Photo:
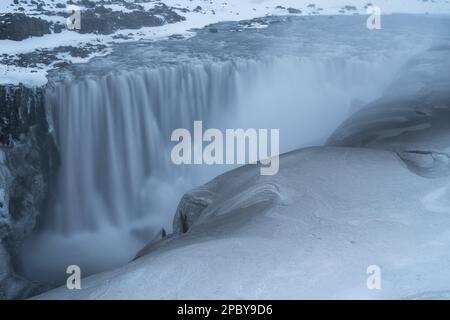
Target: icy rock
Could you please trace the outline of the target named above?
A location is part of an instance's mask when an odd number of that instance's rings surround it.
[[[142,249],[136,254],[136,256],[133,260],[137,259],[142,256],[147,254],[153,249],[154,245],[158,243],[165,238],[166,238],[167,234],[164,228],[162,229],[161,229],[151,241]]]
[[[11,179],[11,175],[7,167],[5,162],[6,160],[4,151],[0,149],[0,241],[6,237],[10,230],[11,225],[11,221],[8,208],[9,208],[9,194]]]
[[[0,86],[0,128],[0,249],[1,253],[0,282],[0,297],[10,299],[26,297],[37,292],[39,286],[17,275],[11,263],[11,258],[25,237],[31,234],[34,229],[37,217],[48,194],[48,182],[51,166],[56,166],[56,152],[53,140],[49,136],[41,91],[20,86]]]

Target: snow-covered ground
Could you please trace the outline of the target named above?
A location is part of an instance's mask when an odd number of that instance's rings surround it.
[[[145,27],[138,29],[122,29],[110,34],[80,33],[76,31],[64,30],[59,33],[53,33],[38,37],[31,37],[21,41],[7,40],[0,40],[0,56],[4,56],[0,66],[0,84],[13,84],[22,83],[32,86],[42,85],[46,83],[48,70],[68,63],[79,63],[90,59],[95,56],[104,55],[110,52],[112,44],[129,41],[164,39],[173,35],[180,37],[188,37],[194,34],[193,29],[222,21],[244,20],[271,15],[286,15],[290,14],[301,15],[366,14],[366,9],[369,3],[365,0],[310,0],[306,1],[294,0],[230,0],[226,1],[218,0],[194,0],[190,1],[170,0],[157,1],[151,0],[138,0],[134,1],[118,0],[111,0],[104,6],[115,11],[130,12],[138,10],[145,11],[154,9],[158,5],[165,4],[186,20],[155,27]],[[0,13],[24,13],[29,16],[38,17],[51,22],[64,24],[68,15],[65,8],[67,0],[39,1],[37,5],[23,0],[14,5],[14,0],[2,0],[0,4]],[[450,14],[450,0],[425,1],[421,0],[379,0],[375,4],[380,7],[383,14],[399,13],[430,14]],[[33,64],[33,66],[23,66],[13,60],[18,60],[18,55],[33,52],[47,51],[64,46],[70,46],[78,48],[86,48],[93,44],[99,48],[89,49],[89,53],[81,58],[66,52],[61,56],[54,57],[50,62]],[[83,23],[83,11],[86,7],[79,3],[81,10],[81,23]],[[252,26],[256,28],[265,26],[255,22]],[[87,3],[94,3],[98,0],[94,0]],[[136,8],[131,5],[141,6]]]
[[[268,177],[260,176],[258,167],[246,166],[220,176],[208,184],[189,193],[180,204],[179,218],[188,212],[192,214],[187,233],[174,235],[147,248],[140,258],[122,268],[82,279],[82,290],[71,290],[61,287],[37,297],[41,299],[223,299],[251,299],[352,298],[363,299],[431,297],[443,297],[449,292],[450,264],[450,205],[448,201],[450,186],[448,178],[427,179],[413,173],[394,152],[367,149],[318,147],[305,149],[281,156],[279,175]],[[374,265],[381,269],[381,290],[368,290],[367,285],[367,268]]]

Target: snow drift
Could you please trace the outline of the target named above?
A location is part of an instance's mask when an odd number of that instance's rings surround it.
[[[221,299],[338,298],[405,298],[423,292],[449,290],[445,280],[450,276],[448,256],[449,245],[450,205],[445,199],[450,187],[448,178],[426,179],[411,172],[399,157],[392,152],[363,149],[333,148],[309,148],[281,156],[279,175],[272,177],[263,177],[256,166],[246,166],[218,177],[200,190],[195,190],[180,203],[180,208],[192,207],[199,202],[205,202],[204,208],[194,211],[186,233],[175,234],[147,248],[142,257],[120,269],[90,277],[82,281],[82,290],[70,291],[63,287],[37,297],[48,299]],[[366,286],[366,268],[371,265],[381,266],[383,281],[382,291],[369,291]],[[184,210],[177,215],[175,225],[187,214]]]

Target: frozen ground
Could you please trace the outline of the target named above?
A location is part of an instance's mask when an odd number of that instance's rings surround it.
[[[356,113],[341,125],[329,139],[328,144],[334,146],[366,147],[393,151],[399,154],[413,171],[428,178],[442,177],[450,175],[450,110],[449,106],[450,96],[450,45],[441,45],[428,50],[423,54],[417,56],[406,64],[392,84],[384,97],[373,102],[366,108]]]
[[[279,175],[262,178],[256,166],[246,166],[218,177],[210,183],[187,194],[179,207],[178,219],[189,212],[188,233],[174,235],[145,249],[142,257],[117,270],[92,276],[82,281],[82,290],[70,291],[63,287],[37,297],[41,299],[192,299],[197,298],[210,299],[335,298],[339,299],[356,298],[410,298],[427,296],[444,297],[449,288],[450,250],[450,205],[447,200],[450,190],[448,178],[426,179],[410,171],[397,155],[388,151],[328,147],[324,148],[309,148],[284,155],[281,159]],[[380,266],[382,273],[382,290],[368,290],[366,286],[366,268],[371,265]],[[176,218],[175,229],[180,225]]]
[[[61,67],[68,64],[88,61],[93,57],[110,53],[112,44],[116,43],[143,40],[156,40],[170,37],[183,38],[194,35],[194,29],[222,21],[250,20],[254,18],[270,15],[305,15],[366,14],[366,9],[369,2],[362,0],[338,0],[334,1],[322,0],[301,1],[295,0],[264,1],[248,0],[209,1],[199,0],[188,1],[168,0],[161,1],[145,0],[128,1],[124,0],[82,1],[72,1],[81,7],[81,20],[83,25],[83,12],[101,7],[115,12],[132,13],[136,11],[145,12],[150,16],[160,19],[160,25],[151,27],[137,27],[133,29],[119,28],[110,32],[78,32],[65,29],[64,25],[68,14],[65,9],[67,0],[41,1],[20,0],[16,5],[12,0],[3,0],[0,4],[0,14],[24,14],[51,22],[52,26],[49,34],[31,37],[18,41],[6,39],[0,40],[0,84],[13,84],[22,83],[33,86],[46,84],[48,70]],[[399,13],[415,13],[446,14],[450,13],[449,0],[424,1],[420,0],[381,0],[376,3],[382,10],[382,14]],[[258,28],[267,26],[264,22],[254,20],[249,23],[247,27]],[[174,12],[184,19],[169,19]],[[4,16],[0,16],[0,23],[8,23]],[[163,10],[155,10],[164,5]]]
[[[260,177],[258,167],[244,167],[219,177],[212,182],[187,194],[180,205],[174,225],[175,233],[144,248],[135,261],[116,270],[88,277],[82,281],[83,291],[69,291],[62,287],[38,297],[67,299],[74,298],[343,298],[447,298],[450,291],[446,283],[449,278],[449,228],[448,136],[448,96],[438,99],[442,90],[448,93],[448,64],[430,67],[449,55],[445,46],[428,54],[429,60],[412,60],[412,66],[419,64],[405,79],[425,79],[423,84],[401,80],[387,100],[382,100],[386,108],[379,112],[363,111],[341,127],[330,141],[333,147],[313,148],[293,152],[282,156],[280,173],[273,177]],[[4,13],[22,13],[51,22],[50,33],[17,41],[9,39],[0,40],[0,83],[24,83],[28,85],[44,85],[47,81],[47,71],[74,63],[92,61],[79,68],[82,73],[90,67],[107,68],[108,59],[91,60],[94,56],[111,54],[115,43],[142,41],[142,50],[151,50],[151,41],[163,39],[183,39],[201,31],[195,29],[224,20],[248,20],[241,28],[266,28],[269,18],[253,19],[270,15],[290,15],[365,14],[366,1],[244,1],[240,0],[220,1],[103,1],[104,7],[116,13],[148,12],[160,26],[115,29],[81,33],[54,27],[65,23],[65,1],[41,1],[37,4],[22,0],[17,5],[5,0],[0,5]],[[449,14],[449,1],[387,0],[378,2],[384,13],[418,13]],[[350,44],[366,35],[344,27],[347,32],[326,32],[319,38],[331,47],[336,39],[351,38],[329,52],[345,58],[355,54],[371,60],[366,54],[387,51],[363,50]],[[401,27],[403,31],[397,34],[387,29],[372,36],[393,39],[400,48],[387,48],[412,54],[429,44]],[[366,287],[368,265],[378,265],[382,271],[382,291],[369,291]],[[301,42],[306,51],[321,43],[315,39],[320,28],[311,33],[312,41]],[[230,37],[212,25],[204,31],[210,37]],[[98,3],[74,1],[83,7],[84,11],[100,7]],[[367,46],[383,47],[388,42],[367,40]],[[119,255],[116,244],[124,240],[119,236],[108,244]],[[428,76],[443,75],[440,81],[428,82]],[[424,91],[422,96],[407,97],[413,91]],[[164,3],[162,16],[154,11]],[[172,22],[174,13],[184,18]],[[214,50],[227,51],[219,44]],[[421,26],[415,26],[421,33],[426,34]],[[368,147],[384,150],[368,150],[359,147]],[[400,87],[407,89],[403,96]]]

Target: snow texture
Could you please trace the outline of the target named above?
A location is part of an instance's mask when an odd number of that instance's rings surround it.
[[[208,192],[197,198],[195,190],[181,206],[185,208],[198,201],[203,202],[206,194],[208,206],[196,212],[196,217],[191,221],[187,232],[169,236],[149,247],[141,258],[117,270],[92,276],[82,281],[82,290],[70,291],[63,287],[36,297],[42,299],[223,299],[335,298],[339,299],[356,298],[409,298],[420,293],[445,292],[449,289],[445,280],[449,278],[449,245],[450,203],[444,200],[449,197],[450,185],[447,178],[427,179],[412,172],[396,154],[388,151],[350,148],[316,147],[282,155],[279,175],[268,177],[260,176],[258,166],[246,166],[220,176],[204,187]],[[382,290],[368,290],[366,286],[366,268],[371,265],[378,265],[382,271]]]
[[[11,40],[0,40],[0,56],[15,60],[21,54],[53,49],[63,46],[71,46],[79,48],[87,48],[93,45],[100,45],[99,50],[93,50],[82,59],[70,55],[66,55],[47,64],[41,64],[31,67],[24,67],[16,63],[9,63],[1,62],[0,67],[0,84],[16,84],[21,83],[31,86],[37,86],[44,85],[47,81],[47,73],[50,69],[57,68],[61,65],[88,61],[94,57],[109,54],[114,43],[118,43],[143,40],[154,40],[165,39],[174,35],[178,37],[188,37],[195,34],[195,29],[222,21],[233,21],[250,19],[270,15],[304,15],[367,14],[367,0],[310,0],[306,1],[292,0],[231,0],[225,1],[213,0],[209,1],[201,0],[184,1],[176,0],[165,0],[161,1],[145,0],[130,1],[122,0],[109,0],[104,7],[115,12],[127,12],[153,10],[155,6],[165,4],[186,20],[154,27],[143,27],[139,29],[122,29],[106,35],[91,33],[80,33],[76,31],[64,30],[58,33],[54,32],[38,37],[30,37],[19,42]],[[0,14],[13,13],[21,13],[64,25],[69,14],[66,11],[67,0],[39,1],[38,5],[30,3],[25,4],[21,2],[14,4],[14,0],[3,0],[0,4]],[[382,14],[402,13],[441,14],[450,14],[450,0],[423,1],[419,0],[380,0],[376,3],[382,10]],[[81,7],[81,23],[83,23],[83,10],[87,10],[86,3],[91,3],[97,6],[98,0],[80,2],[74,2]],[[248,27],[257,28],[266,27],[256,21]]]

